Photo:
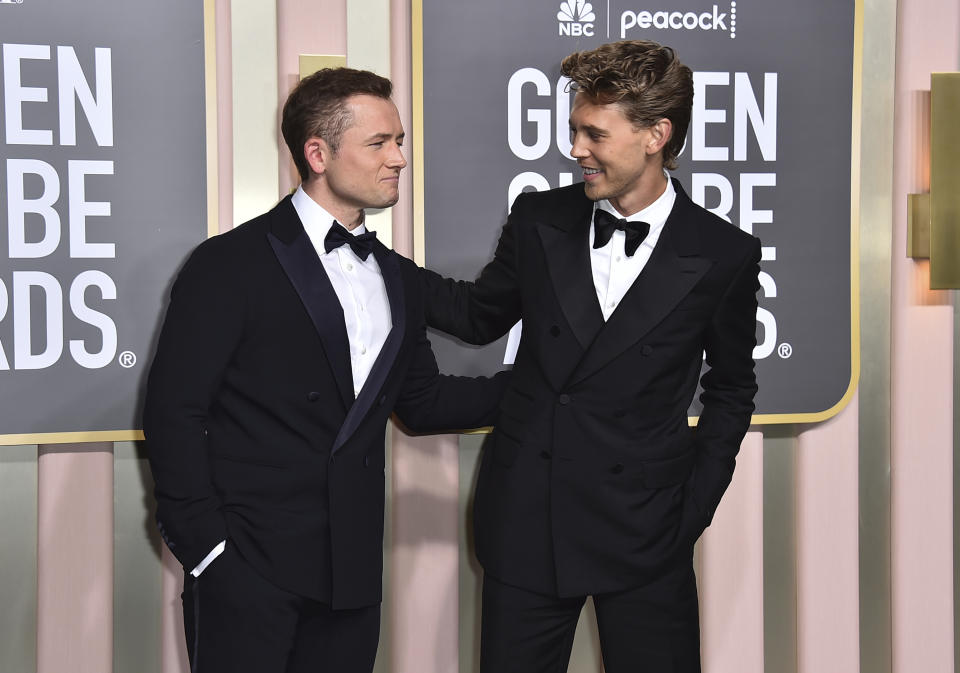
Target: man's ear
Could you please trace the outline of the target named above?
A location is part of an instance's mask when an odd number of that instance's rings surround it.
[[[305,142],[303,148],[304,156],[313,174],[321,175],[325,172],[327,163],[332,153],[325,140],[319,137],[310,137]]]
[[[656,154],[660,152],[671,138],[672,134],[672,122],[666,118],[662,118],[649,127],[651,135],[646,151],[650,155]]]

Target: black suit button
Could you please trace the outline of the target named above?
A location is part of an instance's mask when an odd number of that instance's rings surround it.
[[[561,394],[558,399],[560,405],[568,405],[571,401],[571,397],[567,394]]]
[[[551,455],[548,451],[544,450],[539,453],[541,458],[546,460],[550,460],[552,456]]]
[[[648,356],[648,355],[652,354],[653,350],[652,346],[648,345],[649,344],[644,344],[641,348],[641,354],[644,356]]]
[[[369,467],[370,463],[370,457],[365,455],[363,461],[364,467]]]
[[[623,472],[624,468],[625,467],[621,464],[616,464],[611,468],[611,472],[614,474],[619,474]]]
[[[556,325],[554,325],[550,327],[550,333],[553,337],[557,337],[559,336],[561,332],[560,328]]]
[[[313,391],[308,393],[307,397],[308,401],[313,402],[317,402],[320,398],[320,393],[315,391]]]
[[[378,404],[381,406],[386,402],[386,395],[383,395],[379,400]]]

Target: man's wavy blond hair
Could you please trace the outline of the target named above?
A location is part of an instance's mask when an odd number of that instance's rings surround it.
[[[664,168],[676,169],[676,160],[683,146],[692,113],[693,93],[693,79],[691,69],[681,63],[672,49],[650,41],[635,40],[610,43],[588,51],[574,52],[561,62],[561,73],[572,80],[571,89],[588,97],[599,104],[617,104],[632,123],[639,128],[648,128],[664,117],[672,122],[672,134],[663,150]]]

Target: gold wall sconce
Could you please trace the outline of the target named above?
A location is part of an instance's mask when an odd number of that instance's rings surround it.
[[[908,195],[908,230],[907,255],[914,259],[930,259],[930,289],[960,289],[960,72],[931,74],[930,117],[930,182],[929,193]]]

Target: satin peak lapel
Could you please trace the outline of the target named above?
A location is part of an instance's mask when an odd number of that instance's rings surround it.
[[[353,404],[353,385],[349,345],[342,308],[317,254],[292,206],[288,203],[290,214],[279,213],[272,232],[268,233],[268,240],[285,272],[297,292],[321,339],[325,353],[345,409],[350,409]],[[283,208],[285,202],[281,202],[278,210]]]
[[[398,355],[405,331],[406,315],[403,282],[397,258],[384,246],[378,242],[374,246],[373,253],[380,268],[390,305],[392,327],[370,372],[336,437],[331,452],[336,452],[350,437],[357,429],[377,400]]]
[[[603,324],[603,317],[594,288],[589,249],[589,229],[593,203],[584,198],[583,203],[565,215],[566,228],[540,223],[536,226],[543,245],[552,284],[564,315],[580,345],[586,350],[593,341]]]

